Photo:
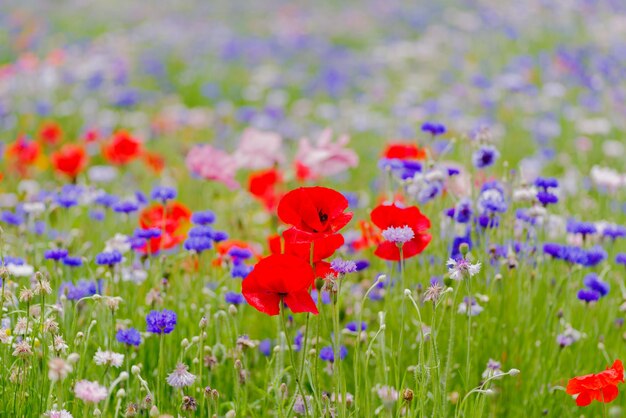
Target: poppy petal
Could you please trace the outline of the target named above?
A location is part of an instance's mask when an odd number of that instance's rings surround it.
[[[318,310],[308,290],[304,290],[290,293],[285,297],[284,301],[291,311],[295,313],[309,312],[318,315]]]

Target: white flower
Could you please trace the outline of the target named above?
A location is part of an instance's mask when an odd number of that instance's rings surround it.
[[[481,263],[479,262],[473,264],[469,261],[464,258],[457,260],[450,258],[447,263],[448,269],[449,274],[451,279],[456,280],[460,280],[467,277],[472,277],[479,273],[481,268]]]
[[[72,414],[63,408],[62,410],[51,410],[45,413],[44,416],[50,418],[73,418]]]
[[[179,388],[192,385],[197,377],[189,372],[188,371],[188,366],[182,363],[178,363],[176,367],[173,372],[169,374],[166,380],[169,385],[173,387]]]
[[[110,252],[117,251],[123,254],[129,251],[131,247],[128,236],[118,233],[114,237],[106,241],[104,252]]]
[[[39,202],[29,202],[23,204],[23,211],[29,214],[35,215],[43,213],[45,210],[45,206],[43,203]]]
[[[17,265],[10,263],[6,266],[11,275],[15,277],[31,277],[34,273],[34,267],[30,265],[26,264],[21,265]]]
[[[617,189],[626,185],[626,177],[618,172],[610,168],[597,166],[593,166],[590,172],[590,177],[595,186],[600,188],[607,189],[611,191],[615,191]]]
[[[48,362],[49,367],[49,371],[48,376],[50,380],[54,382],[65,379],[69,373],[71,373],[73,369],[71,365],[62,358],[53,358]]]
[[[94,357],[94,361],[97,365],[101,365],[110,366],[118,368],[122,365],[124,359],[124,355],[110,351],[102,351],[99,347]]]
[[[469,309],[469,316],[475,316],[481,313],[485,309],[481,306],[480,306],[474,298],[469,298],[465,297],[463,301],[459,304],[457,313],[464,315],[468,315],[468,307]]]

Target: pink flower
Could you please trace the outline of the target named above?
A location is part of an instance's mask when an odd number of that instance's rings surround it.
[[[308,138],[301,139],[296,157],[296,165],[298,169],[298,177],[303,180],[309,178],[313,178],[336,175],[348,169],[348,168],[357,166],[359,161],[358,155],[352,150],[344,147],[349,143],[349,137],[345,135],[340,136],[335,143],[332,142],[332,129],[326,129],[320,135],[315,144],[311,144]]]
[[[86,402],[93,403],[97,403],[107,398],[108,394],[106,387],[102,386],[97,382],[93,382],[86,380],[82,380],[75,383],[74,390],[76,397]]]
[[[239,186],[234,178],[237,170],[237,164],[234,157],[225,152],[208,145],[196,145],[188,153],[186,159],[187,168],[195,175],[207,180],[213,180],[221,182],[231,189],[235,189]]]
[[[284,156],[281,149],[282,144],[282,140],[281,136],[273,132],[261,131],[254,128],[247,128],[243,133],[242,137],[237,150],[234,155],[238,168],[245,168],[255,170],[270,168],[277,164],[281,164],[284,160]]]

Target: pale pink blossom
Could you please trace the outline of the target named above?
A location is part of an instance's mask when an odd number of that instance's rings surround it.
[[[350,138],[346,135],[340,136],[334,143],[332,140],[332,130],[326,129],[321,134],[315,143],[311,143],[308,138],[301,139],[296,157],[296,164],[300,167],[300,171],[307,173],[298,177],[313,178],[331,176],[341,173],[351,167],[357,166],[359,161],[358,155],[352,149],[346,148]]]
[[[89,403],[97,403],[107,398],[108,394],[106,387],[102,386],[97,382],[93,382],[86,380],[81,380],[76,383],[74,387],[74,391],[77,398]]]
[[[247,128],[243,133],[238,148],[233,155],[239,168],[245,168],[255,170],[264,169],[272,167],[276,164],[280,164],[284,162],[284,156],[281,148],[282,144],[282,140],[281,136],[274,132],[262,131],[252,128]]]
[[[231,189],[235,189],[239,186],[234,177],[237,170],[237,164],[234,157],[223,151],[215,148],[209,145],[196,145],[188,153],[186,159],[186,164],[191,173],[204,179],[221,182]]]

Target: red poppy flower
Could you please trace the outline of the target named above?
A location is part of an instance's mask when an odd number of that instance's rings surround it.
[[[162,172],[165,166],[165,162],[164,158],[160,154],[153,152],[144,151],[143,156],[143,161],[145,162],[146,166],[150,168],[154,173],[158,174]]]
[[[374,246],[378,246],[383,240],[381,235],[371,223],[366,221],[361,220],[359,223],[359,228],[361,233],[361,237],[352,243],[352,247],[355,251],[359,251]]]
[[[307,312],[317,314],[318,310],[309,292],[315,278],[313,270],[307,262],[295,256],[282,254],[270,256],[258,262],[250,274],[242,282],[242,293],[248,303],[261,312],[271,315],[279,315],[281,299],[294,313]]]
[[[292,235],[292,238],[302,241],[310,241],[317,234],[329,235],[337,232],[347,224],[352,218],[352,213],[343,212],[348,206],[348,201],[340,192],[324,187],[303,187],[288,192],[280,201],[277,209],[278,217],[284,222],[293,226],[298,233]]]
[[[72,178],[75,178],[86,166],[88,158],[86,152],[82,146],[74,144],[66,144],[59,150],[55,152],[51,155],[51,162],[55,169],[55,170]]]
[[[277,190],[277,186],[282,182],[282,176],[279,170],[272,168],[264,171],[251,174],[248,181],[248,189],[251,194],[262,202],[268,211],[273,212],[277,206],[281,196]]]
[[[374,224],[382,230],[392,227],[399,227],[408,226],[414,231],[414,237],[409,241],[404,243],[402,248],[403,258],[407,259],[420,253],[424,250],[431,240],[431,236],[427,231],[430,227],[430,221],[426,216],[422,214],[418,208],[414,206],[404,208],[398,207],[395,203],[391,205],[380,205],[371,212],[371,219]],[[375,251],[375,255],[385,260],[400,261],[400,251],[396,243],[388,241],[384,241],[380,243]]]
[[[295,167],[296,177],[299,181],[303,182],[305,181],[313,178],[313,176],[310,168],[298,161],[295,162]]]
[[[148,243],[138,251],[153,254],[158,252],[162,249],[170,249],[185,240],[191,217],[191,212],[184,204],[173,201],[164,206],[161,204],[154,204],[143,209],[139,216],[139,221],[141,229],[146,229],[157,228],[161,230],[161,236],[149,239]]]
[[[300,242],[292,240],[289,235],[292,233],[298,233],[293,228],[284,232],[282,237],[276,234],[268,238],[269,249],[271,254],[286,254],[295,256],[310,264],[313,263],[316,278],[324,278],[329,274],[333,272],[330,268],[330,263],[323,260],[332,256],[336,250],[344,244],[344,237],[340,234],[334,234],[326,236],[318,236],[314,240],[307,242]],[[313,256],[311,259],[311,245],[313,245]]]
[[[587,406],[594,400],[606,403],[612,402],[618,395],[617,383],[624,383],[624,368],[621,360],[616,360],[612,366],[601,372],[573,378],[569,381],[566,389],[566,393],[572,395],[576,395],[576,404],[579,406]]]
[[[383,154],[384,157],[390,159],[399,159],[403,160],[408,159],[413,159],[422,160],[426,158],[426,154],[425,150],[418,147],[417,145],[408,143],[400,142],[395,142],[387,145],[387,146]]]
[[[62,130],[59,124],[55,122],[47,122],[42,125],[39,131],[39,138],[44,142],[52,145],[57,143],[61,138],[62,134]]]
[[[227,253],[234,247],[250,250],[255,258],[259,261],[262,257],[259,251],[260,250],[258,245],[252,244],[241,240],[229,239],[216,244],[217,259],[216,257],[211,263],[216,266],[222,266],[225,261],[231,257]]]
[[[21,166],[34,164],[42,152],[39,145],[37,142],[27,140],[25,137],[19,137],[16,141],[8,145],[5,152],[8,159],[12,159],[16,163]]]
[[[140,156],[142,152],[142,145],[140,141],[132,136],[127,131],[120,131],[115,133],[113,137],[103,148],[103,155],[111,164],[122,165],[127,164]]]

